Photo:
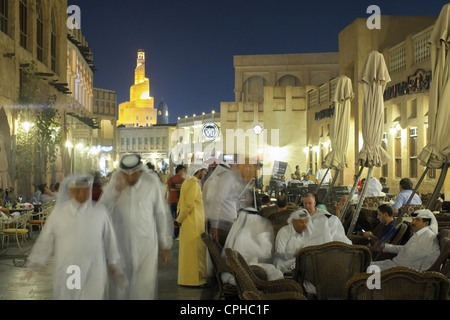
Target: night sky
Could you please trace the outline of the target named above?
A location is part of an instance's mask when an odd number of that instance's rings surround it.
[[[81,28],[93,52],[95,64],[98,70],[94,75],[94,87],[117,91],[118,104],[129,100],[129,88],[134,82],[134,73],[138,48],[146,51],[146,75],[150,80],[150,93],[155,99],[155,109],[163,98],[169,109],[170,123],[177,123],[177,117],[220,110],[220,102],[234,101],[234,78],[233,55],[242,55],[329,52],[338,52],[338,33],[357,18],[370,18],[366,11],[371,4],[379,5],[382,15],[438,16],[442,8],[448,1],[428,0],[393,1],[355,0],[335,1],[277,0],[267,1],[257,0],[68,0],[68,5],[79,5],[81,12]]]

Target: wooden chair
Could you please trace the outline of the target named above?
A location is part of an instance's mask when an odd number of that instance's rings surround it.
[[[341,242],[334,241],[320,245],[306,247],[300,250],[296,258],[296,265],[294,271],[294,279],[302,285],[305,291],[305,280],[316,287],[316,295],[309,293],[311,297],[319,300],[334,299],[343,299],[343,291],[346,283],[352,276],[366,271],[371,261],[371,252],[367,246],[351,245]]]
[[[230,248],[224,248],[228,263],[231,268],[235,278],[240,298],[243,299],[248,299],[257,297],[266,300],[306,300],[306,298],[303,294],[303,288],[297,283],[290,279],[282,279],[270,281],[261,279],[254,274],[245,260],[239,252]],[[244,296],[244,292],[250,292],[253,294],[247,294]]]
[[[222,248],[219,244],[214,241],[210,235],[206,233],[202,233],[201,237],[207,248],[211,258],[213,266],[215,276],[218,284],[219,290],[218,294],[215,297],[216,300],[234,297],[238,295],[238,291],[236,286],[228,283],[223,283],[221,278],[221,274],[226,272],[231,273],[233,272],[223,257],[221,256]]]
[[[448,279],[450,279],[450,229],[444,229],[438,233],[437,237],[439,242],[440,250],[440,254],[435,263],[426,271],[434,271],[442,273]]]
[[[420,271],[407,267],[395,267],[382,271],[379,275],[379,279],[378,288],[369,288],[368,282],[369,277],[374,277],[373,284],[376,285],[376,275],[372,273],[361,273],[349,279],[345,286],[344,293],[345,299],[350,300],[446,300],[449,288],[449,280],[439,272],[429,271]]]

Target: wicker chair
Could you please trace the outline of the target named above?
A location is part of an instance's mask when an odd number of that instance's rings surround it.
[[[379,205],[381,205],[381,203],[386,201],[386,197],[384,196],[367,196],[369,197],[365,197],[363,201],[363,207],[372,208],[378,208]]]
[[[225,248],[224,250],[229,264],[235,277],[240,299],[248,299],[258,297],[258,299],[279,300],[306,300],[301,285],[290,279],[282,279],[269,281],[260,279],[254,274],[245,260],[239,252],[230,248]],[[247,294],[244,296],[244,292],[252,292],[253,294]]]
[[[413,212],[417,210],[424,209],[427,207],[424,205],[408,205],[406,209],[403,214],[403,217],[410,217]],[[402,206],[399,210],[399,212],[403,212],[403,211],[405,207],[406,206]]]
[[[363,273],[356,275],[349,280],[346,285],[344,291],[345,299],[352,300],[446,300],[449,288],[449,280],[440,273],[432,271],[420,271],[407,267],[395,267],[382,271],[379,275],[379,289],[375,288],[369,288],[368,283],[368,278],[375,275],[371,273]]]
[[[205,233],[201,233],[201,237],[207,248],[211,258],[215,276],[218,283],[219,291],[215,298],[216,300],[234,297],[238,295],[237,286],[226,283],[222,283],[221,274],[227,272],[232,273],[231,269],[225,260],[221,255],[222,248],[221,248],[220,244],[216,243],[209,234]]]
[[[437,237],[439,242],[440,250],[440,255],[435,262],[427,271],[434,271],[442,273],[445,276],[450,279],[450,229],[444,229],[438,233]]]
[[[265,218],[269,218],[272,215],[276,214],[278,211],[278,207],[275,205],[273,206],[266,207],[262,209],[261,208],[260,215]]]
[[[305,288],[305,280],[312,284],[316,289],[316,294],[312,295],[308,292],[308,297],[319,300],[334,299],[343,299],[343,291],[346,283],[352,276],[366,271],[371,261],[371,252],[366,246],[352,245],[336,241],[314,246],[306,247],[300,250],[296,258],[296,266],[294,272],[294,279]]]
[[[289,218],[292,212],[296,211],[293,207],[292,209],[287,209],[283,211],[277,213],[270,216],[269,219],[273,227],[274,233],[274,238],[276,239],[277,234],[280,229],[288,224],[287,221]]]

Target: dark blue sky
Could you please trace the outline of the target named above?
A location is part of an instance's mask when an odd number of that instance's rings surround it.
[[[146,74],[150,81],[151,96],[155,97],[155,108],[163,98],[169,108],[170,122],[175,123],[178,117],[220,110],[220,101],[234,101],[234,78],[233,55],[333,52],[338,50],[338,33],[357,18],[368,18],[367,9],[371,4],[379,5],[382,15],[438,16],[442,7],[448,1],[434,0],[397,0],[354,0],[334,1],[319,0],[313,1],[297,0],[134,0],[68,0],[68,5],[78,5],[81,10],[81,28],[94,54],[94,61],[98,70],[94,76],[94,87],[117,91],[118,103],[129,100],[129,87],[133,84],[137,50],[141,48],[146,51]]]

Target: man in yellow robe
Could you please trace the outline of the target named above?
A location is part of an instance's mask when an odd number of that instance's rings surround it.
[[[188,170],[187,176],[193,176],[185,180],[182,185],[180,192],[180,196],[177,210],[179,215],[175,220],[175,224],[180,226],[179,261],[178,270],[178,284],[188,286],[202,286],[206,284],[207,273],[206,262],[206,247],[201,239],[201,235],[205,230],[205,217],[202,196],[202,192],[199,181],[203,179],[207,172],[207,165],[199,164],[192,164]]]

